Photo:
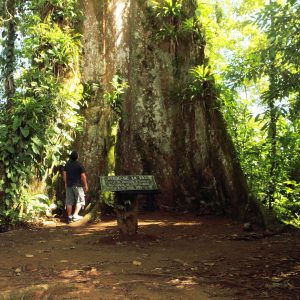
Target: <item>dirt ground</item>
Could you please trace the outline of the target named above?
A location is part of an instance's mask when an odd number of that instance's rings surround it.
[[[128,242],[119,238],[116,222],[113,217],[107,217],[101,221],[83,226],[69,225],[51,219],[41,227],[14,230],[0,234],[0,299],[136,299],[140,300],[153,299],[176,300],[197,299],[300,299],[300,233],[292,230],[284,233],[273,235],[269,232],[244,232],[241,225],[225,217],[207,217],[161,212],[139,214],[139,235]]]

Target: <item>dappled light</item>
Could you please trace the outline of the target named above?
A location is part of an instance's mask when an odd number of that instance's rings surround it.
[[[117,37],[116,41],[116,45],[117,47],[120,46],[123,36],[123,25],[124,27],[123,21],[124,9],[126,6],[126,1],[118,1],[116,5],[115,14],[116,33],[116,37]]]
[[[61,300],[65,299],[134,300],[204,300],[209,299],[232,300],[269,299],[300,300],[300,57],[299,52],[300,30],[300,0],[240,0],[232,1],[204,0],[0,0],[0,300]]]
[[[208,216],[198,217],[187,213],[184,218],[177,214],[157,212],[151,214],[143,212],[140,216],[138,234],[130,239],[124,239],[120,236],[116,220],[113,216],[105,217],[105,221],[73,227],[57,222],[52,227],[17,230],[1,234],[0,247],[1,264],[0,271],[0,289],[3,295],[20,295],[38,299],[43,296],[59,297],[87,297],[98,300],[99,295],[107,300],[126,295],[130,298],[136,296],[152,299],[182,299],[207,299],[211,297],[221,297],[230,299],[243,295],[243,298],[267,295],[275,300],[283,295],[296,295],[300,273],[299,256],[299,232],[293,231],[254,240],[237,240],[232,237],[246,235],[241,226],[229,218]],[[19,286],[18,291],[14,290],[13,286]],[[10,251],[13,246],[14,252]]]

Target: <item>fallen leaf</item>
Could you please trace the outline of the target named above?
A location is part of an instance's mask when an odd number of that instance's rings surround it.
[[[80,283],[85,283],[91,280],[92,279],[86,278],[79,278],[75,280],[75,282]]]
[[[174,261],[183,265],[184,266],[188,266],[188,263],[183,261],[184,260],[179,259],[175,258],[177,259],[174,259]]]
[[[170,281],[171,284],[176,285],[180,283],[180,280],[178,279],[174,279]]]
[[[134,260],[133,263],[133,265],[138,266],[140,266],[142,263],[140,261]]]
[[[271,281],[272,279],[272,282],[277,283],[283,281],[283,278],[276,277],[272,277]]]
[[[207,262],[203,264],[206,266],[210,266],[211,267],[215,265],[215,263],[214,263]]]

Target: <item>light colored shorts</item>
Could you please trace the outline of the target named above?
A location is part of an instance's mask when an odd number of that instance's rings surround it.
[[[70,205],[81,204],[83,207],[85,204],[85,196],[84,192],[83,187],[71,186],[73,187],[67,187],[66,190],[66,205]]]

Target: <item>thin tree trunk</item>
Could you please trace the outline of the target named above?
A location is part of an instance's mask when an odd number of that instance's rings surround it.
[[[276,189],[276,177],[277,155],[277,140],[276,142],[277,134],[277,127],[276,114],[276,110],[273,99],[270,99],[269,103],[270,115],[270,124],[269,129],[270,133],[270,137],[269,137],[271,149],[270,152],[270,163],[269,176],[268,199],[268,206],[270,210],[272,209],[272,205],[274,201],[274,196]]]
[[[16,12],[16,0],[10,0],[5,2],[6,21],[4,21],[4,31],[7,32],[6,42],[3,45],[3,47],[6,51],[5,63],[3,67],[4,81],[4,90],[6,102],[5,108],[8,115],[13,107],[12,97],[13,98],[15,94],[15,82],[14,78],[15,66],[15,52],[16,30],[15,18]],[[10,185],[10,179],[6,175],[5,166],[2,160],[0,163],[0,176],[4,179],[3,190],[0,194],[1,205],[4,205],[4,211],[8,208],[6,202],[4,201],[5,197],[5,192],[6,188]]]
[[[15,49],[16,31],[15,24],[16,4],[15,0],[8,0],[7,3],[7,10],[9,14],[9,19],[6,24],[7,28],[7,36],[6,41],[7,41],[5,46],[7,55],[6,56],[6,62],[4,67],[5,89],[5,94],[7,102],[7,110],[10,110],[12,107],[12,99],[15,93],[15,82],[14,78],[15,66]]]
[[[274,201],[274,195],[276,190],[277,182],[276,170],[277,166],[277,124],[277,116],[275,104],[276,97],[271,94],[269,96],[268,103],[270,118],[269,131],[268,133],[270,145],[270,156],[269,154],[270,160],[269,178],[268,195],[268,207],[270,211],[272,209],[272,205]],[[270,79],[269,91],[276,90],[276,82],[275,53],[269,51],[269,58],[271,63],[270,68],[271,72]],[[272,11],[271,20],[271,30],[272,36],[276,36],[273,25],[274,25],[274,11]],[[273,0],[270,0],[270,5],[272,4]]]

